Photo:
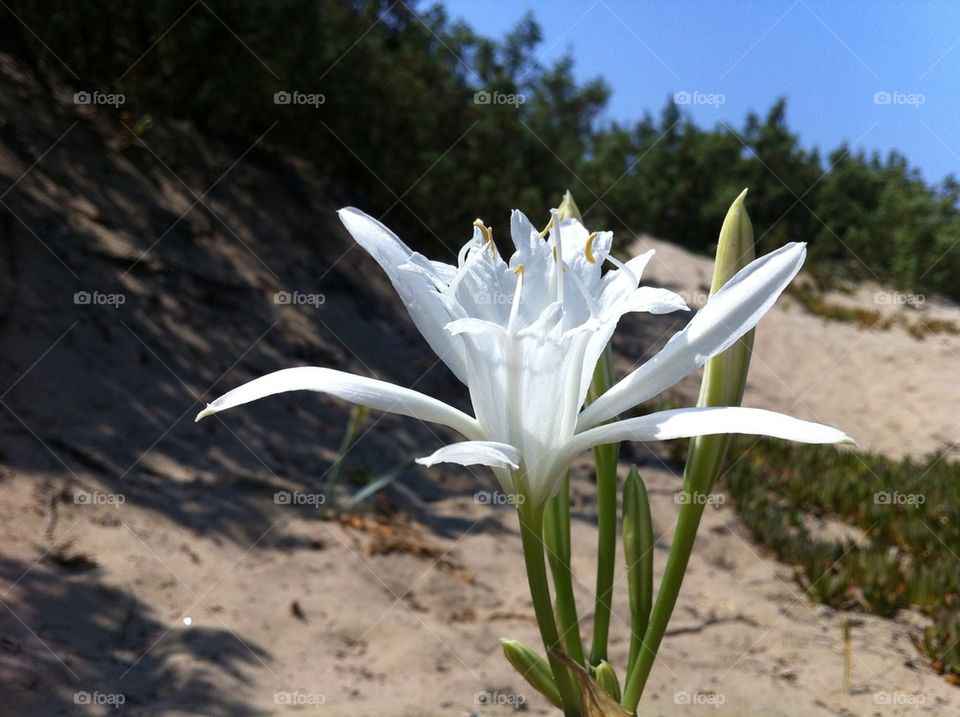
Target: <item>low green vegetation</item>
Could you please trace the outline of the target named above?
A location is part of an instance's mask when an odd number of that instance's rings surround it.
[[[894,460],[877,455],[825,446],[803,446],[772,440],[741,437],[734,441],[730,455],[734,460],[723,481],[752,536],[784,562],[795,565],[797,580],[812,600],[843,610],[861,610],[888,617],[911,605],[931,618],[932,623],[914,642],[935,669],[957,683],[960,674],[960,464],[937,452],[921,460],[908,458]]]

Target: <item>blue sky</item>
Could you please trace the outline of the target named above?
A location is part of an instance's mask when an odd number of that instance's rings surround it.
[[[844,141],[867,150],[900,150],[932,181],[940,181],[949,173],[960,175],[960,3],[950,1],[826,0],[796,0],[672,2],[629,2],[625,0],[576,0],[564,3],[543,1],[443,0],[451,18],[462,18],[481,34],[498,38],[511,29],[527,10],[531,10],[544,31],[544,41],[537,51],[545,64],[571,51],[578,80],[602,76],[613,90],[606,117],[629,121],[648,111],[660,112],[668,96],[685,91],[691,100],[687,107],[699,125],[711,127],[722,120],[739,129],[749,109],[764,114],[779,95],[788,97],[788,124],[805,145],[830,150]]]

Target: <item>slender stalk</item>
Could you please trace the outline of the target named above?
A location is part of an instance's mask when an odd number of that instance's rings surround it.
[[[596,580],[594,626],[590,656],[590,664],[596,666],[606,660],[617,545],[617,467],[619,455],[619,443],[594,447],[594,451],[597,486],[598,532],[597,574]],[[613,383],[612,353],[608,345],[597,363],[588,400],[603,394]]]
[[[549,583],[544,556],[542,539],[544,507],[540,506],[534,507],[528,499],[524,504],[518,506],[520,528],[525,564],[531,596],[541,636],[561,698],[565,717],[579,717],[579,697],[577,688],[569,671],[556,657],[556,651],[561,649],[561,642],[557,629],[551,602]]]
[[[584,654],[579,627],[579,623],[572,583],[570,525],[570,508],[569,475],[567,475],[558,494],[548,501],[544,514],[544,541],[552,575],[556,597],[556,614],[561,639],[568,654],[576,663],[584,664]]]
[[[691,502],[681,506],[677,525],[668,558],[640,652],[625,685],[621,704],[631,714],[635,711],[648,678],[677,599],[692,550],[704,505]]]
[[[617,466],[619,451],[618,445],[605,445],[594,448],[597,483],[598,541],[595,612],[594,619],[594,629],[590,657],[590,664],[595,666],[607,658],[607,648],[611,610],[611,597],[613,588],[617,543]]]

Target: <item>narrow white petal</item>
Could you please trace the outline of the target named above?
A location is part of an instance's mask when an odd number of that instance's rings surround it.
[[[397,236],[381,223],[359,210],[348,207],[338,211],[340,219],[353,237],[377,262],[386,273],[405,305],[414,323],[437,355],[462,382],[467,382],[462,341],[443,330],[443,326],[450,321],[450,315],[436,290],[436,285],[450,275],[450,269],[435,270],[436,276],[429,278],[423,274],[431,269],[431,262],[414,263],[420,271],[410,271],[409,266],[414,253]]]
[[[805,244],[791,243],[750,263],[721,288],[693,318],[683,330],[672,337],[660,352],[619,382],[582,412],[577,426],[581,431],[592,427],[666,390],[714,356],[727,348],[756,324],[769,309],[802,266],[805,256]]]
[[[654,314],[664,314],[679,311],[689,311],[689,307],[680,295],[667,289],[648,287],[640,287],[632,292],[623,300],[623,304],[619,309],[623,312],[646,312]]]
[[[599,426],[575,435],[567,451],[570,460],[579,453],[593,446],[622,441],[643,441],[666,440],[704,435],[731,433],[776,437],[803,443],[856,443],[849,436],[837,429],[821,424],[797,419],[784,414],[762,409],[737,407],[699,407],[664,411]]]
[[[518,469],[520,460],[519,451],[514,447],[505,443],[490,441],[468,441],[444,446],[429,456],[417,459],[417,463],[427,466],[445,462],[467,466],[474,465],[483,465],[495,468],[505,468]]]
[[[350,402],[377,410],[403,415],[448,426],[469,438],[482,438],[484,434],[476,420],[456,408],[425,394],[386,382],[331,369],[318,367],[300,367],[277,371],[255,379],[221,396],[197,415],[197,421],[212,414],[272,395],[291,391],[304,390],[326,393]]]

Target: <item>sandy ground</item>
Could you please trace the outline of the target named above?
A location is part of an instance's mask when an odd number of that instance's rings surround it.
[[[157,126],[140,143],[119,125],[71,106],[66,88],[43,87],[0,55],[0,175],[10,191],[2,219],[0,411],[0,711],[11,714],[250,715],[296,713],[352,716],[549,714],[545,704],[514,675],[500,654],[498,637],[509,636],[537,643],[512,509],[487,505],[475,493],[495,487],[489,474],[445,469],[413,470],[351,520],[320,520],[313,507],[277,504],[275,492],[318,493],[348,417],[342,404],[315,396],[290,396],[196,426],[191,420],[202,400],[271,369],[311,362],[379,376],[464,404],[463,389],[435,364],[370,261],[353,252],[332,211],[353,201],[344,188],[327,186],[297,159],[277,164],[252,152],[195,208],[194,200],[248,149],[214,143],[179,125]],[[728,505],[708,512],[672,627],[649,685],[641,715],[848,715],[949,714],[960,708],[960,693],[922,665],[908,641],[920,619],[906,612],[895,621],[835,612],[807,603],[793,582],[790,569],[757,552]],[[926,452],[957,440],[957,337],[916,340],[900,330],[870,332],[813,317],[784,300],[762,324],[746,403],[833,423],[857,437],[865,448],[894,454]],[[437,447],[452,436],[409,420],[375,417],[345,469],[345,485]],[[587,462],[575,470],[574,567],[586,638],[589,632],[596,511]],[[631,447],[654,496],[658,569],[666,554],[675,515],[676,468],[650,447]],[[696,298],[709,278],[709,262],[661,242],[640,240],[659,249],[649,277]],[[678,318],[629,317],[616,342],[618,366],[624,371],[678,328]],[[622,584],[613,623],[612,661],[622,669],[627,632]],[[278,304],[271,298],[278,291],[323,292],[323,306]],[[123,294],[122,307],[76,303],[77,291]],[[849,691],[844,686],[843,622],[854,616]],[[929,300],[922,315],[959,318],[958,309]],[[695,378],[676,395],[696,394]]]

